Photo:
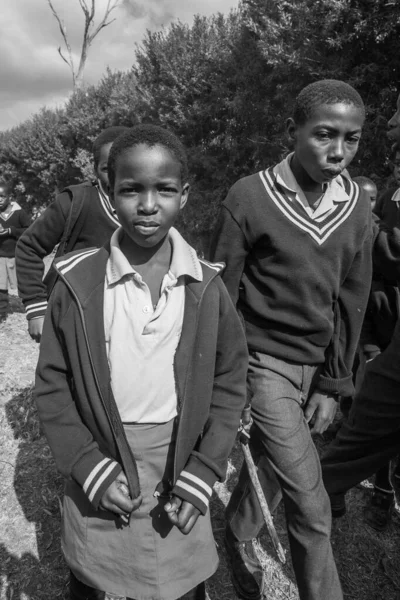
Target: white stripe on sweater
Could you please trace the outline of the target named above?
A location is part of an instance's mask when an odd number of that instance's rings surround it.
[[[105,464],[106,464],[112,459],[106,458],[105,458],[99,463],[98,463],[90,473],[83,485],[83,491],[86,493],[90,485],[97,474]]]
[[[203,488],[207,493],[210,497],[212,494],[212,488],[201,479],[198,477],[185,470],[183,470],[180,475],[180,477],[183,477],[192,481],[198,485],[198,486]]]
[[[176,483],[176,486],[181,488],[187,491],[194,496],[198,497],[208,508],[209,502],[209,498],[208,498],[194,487],[186,483],[179,479]]]
[[[95,495],[97,491],[102,484],[107,478],[112,471],[117,465],[118,464],[114,461],[113,460],[109,466],[99,478],[95,485],[93,487],[88,497],[90,502],[92,502]]]
[[[62,274],[64,275],[67,273],[83,260],[88,257],[97,252],[99,252],[97,248],[95,249],[89,253],[85,253],[84,255],[79,255],[77,258],[75,255],[73,263],[72,261],[70,264],[66,266],[61,269],[59,269]]]
[[[87,254],[90,255],[94,253],[94,252],[98,250],[97,248],[93,248],[89,249],[86,249],[81,252],[68,257],[67,259],[62,260],[57,263],[57,268],[61,270],[62,268],[70,263],[79,257]]]

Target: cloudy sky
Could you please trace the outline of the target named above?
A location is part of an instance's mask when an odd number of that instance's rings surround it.
[[[69,67],[61,59],[56,49],[62,42],[57,22],[51,12],[47,0],[0,0],[1,13],[0,34],[0,77],[2,83],[0,93],[0,130],[10,128],[27,118],[42,106],[61,106],[70,93],[72,85]],[[91,47],[85,71],[85,82],[91,84],[99,80],[107,67],[120,70],[128,69],[134,61],[135,44],[140,42],[147,29],[158,29],[176,19],[190,23],[196,13],[207,15],[218,12],[225,13],[238,5],[238,0],[119,0],[119,4],[113,13],[116,20],[99,34]],[[77,64],[83,26],[83,16],[78,0],[53,0],[54,6],[65,23]],[[102,16],[108,0],[96,0],[98,18]]]

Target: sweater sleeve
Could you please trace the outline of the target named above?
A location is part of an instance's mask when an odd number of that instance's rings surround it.
[[[332,339],[325,355],[325,363],[319,378],[317,386],[320,391],[347,396],[351,396],[354,392],[354,387],[352,381],[352,371],[354,359],[361,332],[362,325],[370,291],[370,284],[372,277],[372,226],[369,222],[363,245],[356,255],[348,273],[341,286],[338,299],[334,307],[334,329]]]
[[[63,234],[71,203],[69,194],[65,192],[58,196],[54,202],[47,208],[41,216],[32,223],[19,239],[16,249],[16,265],[19,293],[25,307],[27,319],[44,316],[47,306],[47,291],[46,286],[43,282],[44,270],[43,259],[52,252],[61,239]]]
[[[225,477],[228,458],[234,443],[246,397],[246,379],[248,364],[247,346],[243,329],[237,313],[219,277],[216,281],[220,296],[220,311],[215,370],[210,411],[200,442],[191,455],[184,469],[180,474],[172,492],[197,507],[202,514],[206,514],[212,493],[212,488],[216,480],[221,480]]]
[[[376,225],[376,235],[373,250],[374,271],[380,274],[389,281],[400,281],[400,227],[397,225],[393,227],[388,226],[385,222],[379,221]]]
[[[96,509],[103,494],[122,469],[119,463],[101,452],[90,431],[83,423],[74,401],[72,390],[73,383],[71,380],[61,327],[62,320],[68,309],[69,301],[66,310],[65,294],[59,292],[65,291],[63,282],[59,282],[54,289],[45,319],[36,376],[34,395],[40,420],[58,469],[67,478],[71,477],[81,486]]]
[[[215,262],[222,262],[226,265],[222,275],[223,281],[229,293],[235,307],[236,307],[239,297],[239,288],[248,252],[248,246],[245,235],[229,209],[223,205],[219,219],[213,235],[210,250],[210,259]],[[234,192],[231,190],[228,195],[227,201]]]
[[[26,212],[22,209],[21,208],[18,212],[19,222],[18,226],[11,226],[10,229],[10,237],[14,237],[14,238],[18,239],[30,225],[30,218]]]

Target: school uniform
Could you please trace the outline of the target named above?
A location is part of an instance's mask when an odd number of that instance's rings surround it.
[[[5,316],[8,305],[8,288],[17,293],[17,281],[15,265],[15,251],[17,240],[27,228],[30,222],[30,218],[17,202],[11,202],[5,211],[0,212],[0,224],[3,229],[0,235],[0,317]]]
[[[68,222],[72,198],[79,196],[82,206],[78,220],[66,244],[65,253],[92,247],[99,247],[106,243],[119,225],[116,213],[107,196],[97,182],[92,184],[87,182],[82,184],[67,187],[30,226],[20,238],[16,250],[16,265],[21,299],[25,307],[27,320],[39,317],[44,317],[47,307],[48,290],[44,278],[44,266],[43,259],[52,253],[54,249],[61,240]]]
[[[250,443],[256,459],[265,494],[271,510],[276,508],[283,493],[293,562],[300,598],[310,600],[339,600],[342,594],[330,543],[330,505],[322,481],[319,459],[302,410],[314,390],[332,394],[351,394],[353,390],[351,370],[367,301],[371,274],[371,220],[369,203],[357,186],[345,173],[329,183],[317,209],[311,209],[291,170],[290,156],[274,167],[241,180],[234,185],[224,202],[211,253],[211,259],[226,262],[223,280],[244,321],[249,352],[248,388],[253,420]],[[257,537],[263,522],[262,514],[245,466],[227,509],[228,526],[239,543]]]
[[[62,545],[67,562],[78,581],[93,588],[139,600],[173,600],[182,597],[207,579],[217,568],[218,560],[209,517],[208,506],[214,482],[224,477],[228,456],[234,441],[245,398],[245,381],[247,353],[242,327],[218,273],[221,267],[200,261],[195,252],[175,230],[171,230],[172,259],[170,270],[163,280],[159,302],[153,307],[148,287],[119,250],[119,230],[113,235],[110,246],[72,254],[56,263],[59,276],[45,321],[36,380],[35,396],[41,421],[59,469],[68,478],[64,503]],[[142,506],[131,514],[128,527],[114,514],[97,509],[102,495],[122,469],[126,474],[132,499],[142,495]],[[186,536],[171,525],[163,508],[171,493],[190,502],[202,513],[191,533]],[[72,376],[73,390],[68,383]]]
[[[335,439],[328,447],[321,460],[324,483],[335,511],[345,510],[344,494],[361,481],[371,476],[386,465],[388,461],[400,453],[400,323],[398,319],[390,342],[382,352],[366,365],[365,375],[361,387],[354,400],[348,418],[339,431]],[[387,219],[388,213],[380,212],[383,218],[374,224],[374,236],[373,255],[374,269],[388,281],[395,283],[400,281],[400,222],[393,217],[390,224]],[[385,205],[392,214],[397,212],[395,201],[391,204]]]

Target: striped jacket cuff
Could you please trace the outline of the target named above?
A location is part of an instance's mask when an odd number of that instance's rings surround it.
[[[94,507],[97,509],[102,496],[107,489],[116,478],[122,470],[122,468],[117,462],[110,458],[103,458],[91,471],[83,484],[83,490]]]
[[[26,316],[28,320],[32,319],[36,317],[44,317],[46,312],[47,306],[47,300],[42,301],[34,302],[26,304],[25,308],[26,312]]]
[[[208,482],[202,477],[194,473],[190,463],[180,474],[172,491],[173,494],[189,502],[199,509],[202,514],[205,515],[208,509],[210,500],[212,495],[212,485],[215,480],[215,475],[207,478],[213,480],[213,482],[209,481]]]

